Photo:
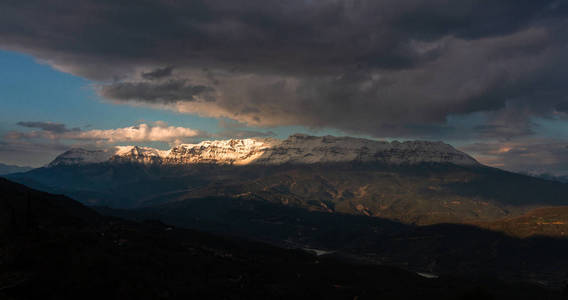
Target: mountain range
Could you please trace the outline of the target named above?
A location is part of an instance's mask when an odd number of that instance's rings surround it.
[[[253,199],[318,211],[380,217],[411,224],[464,223],[491,226],[491,222],[523,216],[536,208],[567,206],[568,184],[512,173],[482,165],[470,156],[445,143],[424,141],[388,142],[346,137],[292,135],[288,139],[280,140],[268,138],[215,141],[179,145],[167,150],[133,146],[124,146],[103,150],[72,149],[60,155],[46,167],[7,177],[13,180],[43,190],[68,195],[88,205],[108,206],[114,208],[133,208],[158,205],[192,198],[225,197],[236,199]],[[555,220],[559,227],[568,226],[561,220]]]
[[[476,166],[480,165],[473,158],[447,144],[440,142],[417,141],[397,142],[389,142],[347,137],[335,137],[331,136],[319,137],[296,134],[284,140],[270,138],[256,139],[239,139],[207,141],[196,144],[182,144],[174,147],[169,150],[160,150],[148,147],[130,146],[118,146],[111,149],[90,151],[78,148],[69,150],[56,158],[48,167],[54,167],[64,165],[79,165],[108,162],[113,163],[125,162],[158,165],[184,166],[198,164],[247,165],[317,164],[345,162],[376,163],[391,165],[411,165],[423,163],[448,163],[467,166]]]
[[[565,237],[568,233],[568,184],[509,172],[485,166],[466,154],[445,143],[421,141],[387,142],[344,137],[294,135],[284,140],[268,138],[207,141],[196,144],[184,144],[165,150],[134,146],[120,146],[102,150],[71,149],[57,157],[47,166],[22,173],[5,175],[9,179],[39,190],[66,195],[94,209],[99,214],[92,219],[117,218],[138,224],[153,220],[172,226],[268,243],[279,248],[304,249],[316,253],[332,253],[337,258],[357,263],[386,265],[434,276],[488,276],[509,282],[530,282],[556,288],[563,285],[568,258],[568,245]]]

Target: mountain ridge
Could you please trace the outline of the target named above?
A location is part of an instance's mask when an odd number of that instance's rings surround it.
[[[72,149],[60,155],[47,166],[52,167],[63,165],[75,165],[111,162],[131,162],[147,164],[172,165],[188,165],[200,163],[208,164],[237,165],[259,164],[264,165],[352,162],[379,163],[390,165],[411,165],[423,163],[449,163],[468,166],[482,166],[475,159],[449,145],[442,142],[418,141],[394,142],[378,141],[358,138],[326,136],[319,137],[300,134],[295,134],[286,139],[282,140],[271,138],[256,138],[204,141],[197,144],[183,144],[175,146],[168,150],[161,150],[149,147],[131,146],[117,146],[112,149],[98,150],[87,150],[79,148]]]
[[[550,181],[484,166],[465,154],[442,142],[386,142],[344,137],[294,135],[285,140],[267,139],[251,139],[216,141],[180,145],[167,150],[133,146],[120,146],[111,151],[72,151],[57,158],[51,166],[8,176],[12,180],[46,191],[68,195],[88,205],[107,206],[114,208],[138,208],[195,198],[224,197],[233,199],[258,200],[329,213],[343,213],[384,218],[411,224],[464,223],[494,222],[506,218],[520,217],[535,208],[568,206],[565,196],[568,191],[568,184]],[[543,232],[562,232],[563,229],[547,230]],[[540,232],[532,229],[527,232]]]

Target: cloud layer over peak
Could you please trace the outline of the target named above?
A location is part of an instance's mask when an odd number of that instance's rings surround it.
[[[547,117],[554,113],[565,113],[567,89],[564,80],[568,74],[567,40],[568,5],[565,1],[461,0],[451,1],[403,0],[336,0],[314,1],[241,0],[139,1],[134,4],[121,1],[63,0],[58,2],[35,1],[3,1],[0,5],[0,44],[3,48],[27,52],[64,71],[101,82],[98,91],[104,97],[120,102],[138,102],[167,107],[176,111],[215,117],[223,117],[258,126],[297,125],[334,128],[346,131],[377,136],[414,136],[435,133],[446,125],[447,117],[522,107],[527,112],[522,120],[503,124],[491,134],[498,135],[521,123],[529,124],[533,116]]]
[[[92,142],[103,143],[138,142],[178,142],[186,139],[203,137],[207,135],[205,132],[198,130],[182,127],[168,126],[166,122],[159,121],[152,124],[142,123],[138,125],[114,129],[102,129],[82,130],[79,128],[68,129],[64,124],[48,122],[19,122],[18,125],[26,127],[41,129],[29,132],[12,131],[6,135],[6,139],[13,140],[46,139],[53,140],[90,141]]]

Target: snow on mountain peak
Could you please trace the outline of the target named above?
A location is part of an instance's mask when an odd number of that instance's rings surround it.
[[[161,150],[153,148],[148,147],[132,146],[116,146],[116,150],[114,154],[111,158],[112,161],[128,162],[149,163],[161,163],[162,159],[168,155],[169,151],[167,150]]]
[[[108,150],[98,150],[92,151],[81,149],[71,149],[58,157],[48,166],[110,162],[133,162],[149,164],[184,165],[202,163],[240,165],[253,164],[273,165],[282,164],[303,164],[345,162],[371,162],[389,164],[450,163],[461,165],[479,165],[473,158],[447,144],[440,142],[417,141],[397,142],[377,141],[359,138],[325,136],[321,137],[299,134],[295,134],[284,140],[269,138],[256,138],[204,141],[196,144],[182,144],[174,147],[169,150],[160,150],[148,147],[130,146],[118,146]]]
[[[175,164],[200,163],[210,163],[229,164],[242,165],[251,163],[258,159],[269,149],[279,142],[275,139],[234,139],[226,140],[204,141],[197,144],[183,144],[175,147],[170,150],[168,155],[165,159],[166,163]]]

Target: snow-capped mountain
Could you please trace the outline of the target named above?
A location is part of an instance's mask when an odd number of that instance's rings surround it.
[[[390,142],[347,137],[338,137],[328,136],[320,137],[297,134],[283,140],[268,138],[235,139],[227,140],[204,141],[197,144],[182,144],[174,147],[169,150],[160,150],[152,148],[135,146],[119,146],[112,149],[91,151],[82,149],[72,149],[58,156],[49,166],[70,165],[110,162],[134,162],[148,164],[181,165],[204,163],[237,165],[258,164],[270,165],[287,164],[306,164],[340,162],[372,162],[397,165],[409,165],[421,163],[449,163],[460,165],[474,166],[479,164],[475,159],[445,143],[424,141]]]
[[[47,167],[7,176],[12,180],[55,193],[69,195],[89,205],[107,206],[115,208],[139,208],[190,199],[206,199],[210,198],[257,200],[320,211],[372,216],[416,224],[428,224],[450,222],[486,222],[508,217],[517,217],[536,207],[565,206],[568,185],[482,166],[468,155],[444,143],[423,141],[389,142],[347,137],[293,135],[286,139],[242,139],[207,141],[195,144],[182,144],[167,150],[133,146],[123,146],[105,150],[90,151],[81,149],[72,149],[61,155]],[[248,166],[244,167],[213,167],[209,165]]]

